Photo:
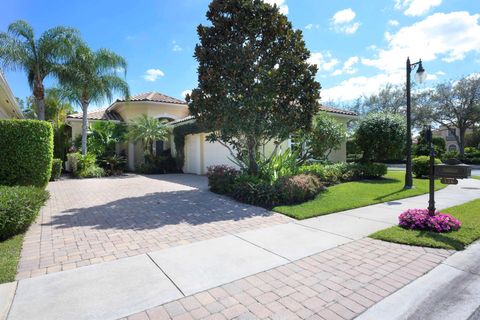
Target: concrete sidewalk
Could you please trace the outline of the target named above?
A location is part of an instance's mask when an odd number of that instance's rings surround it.
[[[7,284],[0,286],[0,311],[9,309],[8,319],[115,319],[126,316],[187,296],[296,261],[303,258],[349,243],[397,223],[397,216],[406,208],[427,207],[428,195],[415,197],[346,211],[339,213],[226,236],[113,261],[33,278],[20,280],[17,284]],[[450,186],[436,193],[438,201],[437,208],[444,208],[466,202],[480,197],[480,180],[463,180],[456,186]]]

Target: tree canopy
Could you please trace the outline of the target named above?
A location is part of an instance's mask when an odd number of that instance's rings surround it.
[[[249,172],[255,175],[258,171],[259,148],[270,141],[280,142],[288,138],[290,134],[297,131],[310,129],[313,115],[317,114],[320,84],[314,80],[318,68],[306,62],[311,53],[306,49],[301,31],[293,29],[286,16],[280,13],[278,8],[257,0],[213,0],[206,15],[211,25],[200,25],[197,30],[200,40],[195,49],[195,57],[198,62],[198,86],[187,99],[190,111],[196,118],[200,125],[210,132],[209,139],[213,141],[219,141],[230,148],[235,157],[247,167]]]
[[[60,26],[49,29],[42,34],[39,38],[35,38],[34,30],[28,23],[22,20],[19,20],[10,24],[7,32],[0,32],[0,58],[3,68],[13,70],[23,70],[27,75],[28,82],[33,92],[37,106],[37,113],[38,119],[45,120],[45,107],[44,103],[45,91],[43,82],[48,75],[57,76],[58,65],[62,63],[68,58],[72,51],[74,46],[80,41],[78,32],[72,28]]]

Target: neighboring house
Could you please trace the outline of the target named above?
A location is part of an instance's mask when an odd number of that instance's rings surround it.
[[[17,101],[10,88],[2,72],[0,72],[0,119],[20,119],[24,117],[21,111]]]
[[[457,141],[456,136],[458,137],[460,133],[458,128],[450,128],[450,129],[444,126],[441,126],[441,127],[433,131],[433,135],[436,136],[440,137],[444,139],[446,143],[446,150],[449,151],[454,151],[459,152],[459,145]],[[471,129],[467,129],[466,134],[473,132],[473,130]]]
[[[106,109],[94,110],[88,113],[89,122],[101,121],[128,122],[144,114],[160,120],[167,119],[172,127],[195,121],[194,117],[189,115],[188,105],[184,101],[167,96],[157,92],[148,92],[131,97],[129,101],[118,99]],[[229,150],[218,142],[212,143],[205,140],[208,133],[186,135],[184,152],[185,158],[183,171],[187,173],[205,174],[208,166],[222,164],[235,165],[231,162]],[[117,145],[117,152],[126,155],[129,169],[134,170],[137,165],[143,163],[144,159],[142,143],[130,141],[122,145]],[[356,118],[356,113],[328,107],[321,107],[322,110],[327,112],[346,125],[350,121]],[[71,138],[81,135],[82,117],[82,112],[67,116],[66,122],[71,128]],[[159,154],[163,151],[170,149],[175,157],[175,149],[173,135],[166,141],[160,141],[155,144],[154,153]],[[339,150],[332,152],[328,159],[335,162],[346,160],[346,144],[344,143]],[[265,146],[263,152],[268,155],[275,148],[272,142]],[[290,141],[285,141],[280,145],[280,149],[284,150],[290,146]]]

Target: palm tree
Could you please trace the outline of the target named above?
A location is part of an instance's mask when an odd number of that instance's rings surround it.
[[[153,145],[156,140],[164,140],[168,139],[170,132],[169,128],[166,124],[166,121],[160,121],[156,119],[143,114],[142,116],[132,121],[129,125],[129,132],[128,134],[129,138],[135,141],[142,141],[143,143],[145,153],[150,159],[152,161],[154,160]]]
[[[82,120],[82,154],[87,154],[87,128],[88,124],[87,117],[88,108],[90,103],[101,103],[106,99],[111,101],[114,92],[121,92],[127,99],[129,95],[128,83],[117,74],[117,70],[123,70],[125,76],[127,64],[124,58],[107,49],[101,49],[94,51],[84,44],[76,46],[74,53],[65,64],[58,66],[58,73],[60,82],[68,99],[81,106],[83,115]]]
[[[38,119],[45,120],[45,93],[43,81],[46,77],[51,75],[56,76],[56,67],[66,59],[71,52],[75,44],[79,42],[79,33],[74,29],[61,26],[55,27],[46,31],[36,40],[33,29],[26,21],[19,20],[10,24],[7,32],[0,32],[0,61],[2,62],[3,68],[13,70],[24,70],[27,74],[28,82],[33,91],[38,112]]]

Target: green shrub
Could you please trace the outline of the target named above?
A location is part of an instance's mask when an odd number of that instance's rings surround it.
[[[448,151],[443,155],[442,160],[456,159],[460,159],[460,156],[459,152],[455,151]]]
[[[354,175],[357,179],[374,178],[379,178],[387,174],[387,167],[385,164],[379,163],[354,163],[356,164],[352,164],[352,169],[354,173]]]
[[[267,181],[274,182],[278,179],[283,176],[287,176],[294,175],[298,173],[298,152],[292,152],[289,148],[285,152],[274,155],[269,161],[265,161],[260,164],[260,174],[261,178]]]
[[[68,153],[67,156],[67,160],[68,166],[73,176],[76,176],[78,171],[78,166],[81,155],[81,154],[76,152],[74,153]]]
[[[304,202],[313,198],[322,190],[324,189],[324,187],[317,176],[313,174],[301,174],[289,177],[285,176],[280,178],[276,183],[276,187],[278,191],[279,195],[279,200],[280,204],[285,205]]]
[[[4,240],[26,230],[32,222],[34,222],[39,210],[47,199],[49,193],[41,188],[30,186],[0,186],[0,241]]]
[[[382,161],[388,159],[394,159],[399,157],[403,154],[404,142],[406,134],[406,127],[404,119],[400,115],[385,113],[371,113],[360,120],[357,131],[355,133],[355,142],[362,151],[364,161]]]
[[[68,161],[71,172],[74,177],[83,178],[89,178],[100,177],[105,176],[105,170],[97,165],[96,160],[96,156],[89,153],[85,155],[78,153],[69,153],[67,156]]]
[[[225,165],[217,165],[213,166],[209,166],[207,169],[208,184],[211,191],[217,193],[222,194],[226,194],[232,191],[232,187],[237,176],[239,172],[235,168]]]
[[[95,165],[84,168],[83,169],[79,171],[78,176],[80,178],[96,178],[105,176],[105,171],[104,169],[99,167],[95,164]]]
[[[54,160],[53,158],[52,167],[51,176],[50,180],[53,181],[57,180],[60,178],[62,169],[62,161],[61,159],[55,158]]]
[[[230,195],[235,199],[241,202],[263,207],[270,208],[274,206],[279,204],[279,195],[276,186],[271,184],[256,177],[246,176],[248,175],[243,175],[236,179],[231,189]]]
[[[412,159],[412,170],[415,176],[418,178],[429,175],[430,169],[430,157],[428,156],[421,156]],[[435,164],[439,164],[442,162],[438,159],[435,159]]]
[[[39,187],[45,187],[51,176],[53,153],[53,132],[52,127],[48,122],[35,120],[0,120],[0,150],[2,162],[0,166],[0,184],[7,185],[31,185]]]

